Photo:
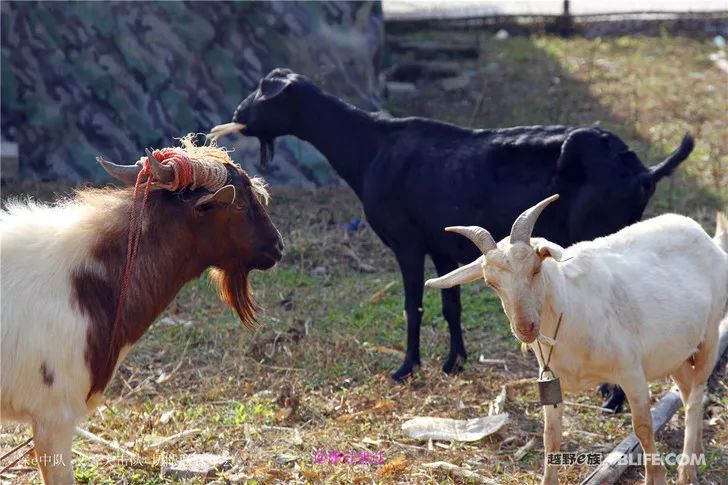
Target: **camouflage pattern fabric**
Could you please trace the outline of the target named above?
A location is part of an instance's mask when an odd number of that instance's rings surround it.
[[[380,109],[378,69],[385,34],[380,2],[2,2],[2,54],[1,137],[19,144],[21,177],[26,180],[66,179],[75,182],[109,180],[94,158],[100,154],[117,163],[131,163],[142,155],[144,147],[173,146],[174,139],[190,132],[205,132],[215,125],[229,121],[237,104],[254,88],[261,77],[275,67],[289,67],[308,76],[329,91],[365,109]],[[337,180],[325,159],[307,143],[289,137],[278,140],[275,161],[265,175],[270,182],[303,185],[325,185]],[[253,138],[236,137],[223,140],[225,145],[236,149],[233,158],[255,173],[258,160],[258,141]]]

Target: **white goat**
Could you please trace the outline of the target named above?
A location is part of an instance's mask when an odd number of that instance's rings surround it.
[[[537,341],[542,341],[544,356],[549,352],[548,337],[553,337],[559,317],[563,317],[550,365],[565,391],[579,391],[602,382],[615,382],[624,389],[631,408],[633,428],[646,454],[653,456],[656,452],[651,419],[648,382],[670,375],[678,385],[687,412],[683,454],[702,453],[702,399],[706,382],[716,361],[719,323],[726,310],[728,292],[728,223],[719,213],[717,235],[713,241],[696,222],[683,216],[668,214],[634,224],[612,235],[576,244],[565,249],[540,238],[530,239],[533,227],[542,210],[558,198],[556,194],[524,212],[515,222],[510,235],[496,244],[488,231],[478,227],[452,227],[446,229],[466,236],[478,246],[485,256],[442,277],[426,282],[431,287],[446,288],[483,278],[497,293],[516,337],[531,346],[542,369],[545,364],[537,351]],[[563,405],[544,407],[545,484],[557,483],[557,467],[548,463],[548,454],[559,452]],[[665,484],[665,471],[661,464],[645,462],[645,484]],[[692,462],[679,467],[679,483],[696,483],[696,469]]]

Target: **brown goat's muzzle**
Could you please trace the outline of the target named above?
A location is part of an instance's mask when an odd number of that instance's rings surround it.
[[[264,253],[263,253],[253,261],[251,263],[251,269],[266,270],[271,268],[280,261],[282,257],[282,253],[277,249],[272,249]]]
[[[272,267],[282,259],[283,243],[279,236],[275,242],[266,245],[265,248],[256,252],[257,256],[250,262],[251,269],[264,270],[270,269]]]

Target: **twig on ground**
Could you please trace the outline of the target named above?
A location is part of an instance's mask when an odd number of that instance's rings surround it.
[[[135,458],[139,455],[135,453],[111,442],[104,439],[86,430],[76,427],[76,434],[89,440],[95,443],[101,444],[113,450],[128,456]]]
[[[165,375],[164,373],[157,378],[156,383],[159,384],[170,380],[181,367],[188,348],[191,339],[188,338],[184,348],[178,360],[177,364],[170,373]]]
[[[397,282],[393,280],[388,283],[383,287],[371,295],[367,301],[368,304],[373,304],[378,303],[385,297],[387,293]]]
[[[498,485],[497,481],[485,477],[474,472],[447,462],[439,461],[440,462],[425,463],[420,466],[430,469],[440,469],[445,470],[457,476],[470,480],[474,480],[479,483],[483,483],[491,485]]]
[[[515,452],[514,457],[518,462],[525,457],[531,449],[533,449],[537,442],[536,437],[532,437],[526,444],[521,447]]]
[[[200,429],[189,429],[163,439],[147,447],[153,449],[157,449],[180,440],[186,437],[197,434],[201,433],[203,431]]]
[[[391,443],[392,444],[399,447],[418,450],[423,451],[429,451],[427,447],[421,446],[411,445],[402,443],[392,440],[383,440],[383,442]]]
[[[569,401],[564,401],[564,405],[571,406],[595,410],[605,413],[610,414],[615,414],[615,411],[611,409],[593,405],[587,404],[578,403]]]

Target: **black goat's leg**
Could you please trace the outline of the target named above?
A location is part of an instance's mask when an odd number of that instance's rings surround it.
[[[407,321],[407,347],[404,361],[398,370],[391,374],[391,378],[396,381],[402,381],[412,374],[420,364],[420,329],[423,311],[422,303],[424,284],[424,251],[409,247],[395,250],[395,255],[399,264],[403,279],[405,294],[405,310]]]
[[[443,316],[447,322],[450,335],[450,348],[448,357],[442,368],[444,372],[450,374],[462,371],[467,357],[463,339],[461,323],[461,310],[460,289],[459,285],[455,287],[441,290],[442,304],[442,312]],[[440,255],[433,255],[432,258],[436,268],[438,276],[442,276],[456,269],[458,265],[456,262]]]
[[[620,386],[611,384],[603,384],[598,388],[603,398],[609,398],[603,403],[602,408],[609,409],[616,413],[620,412],[626,398],[625,394]]]

